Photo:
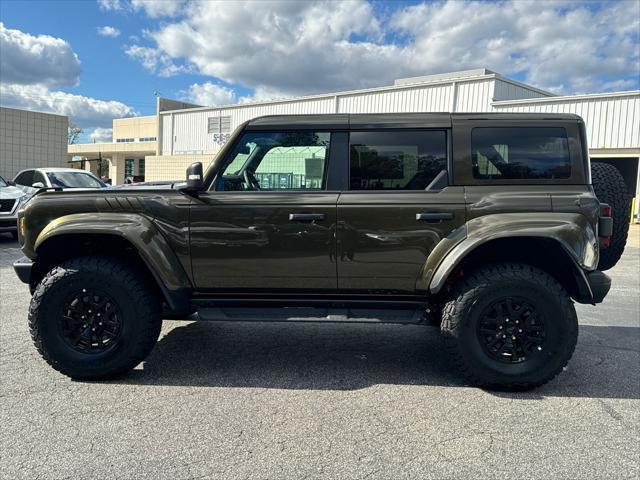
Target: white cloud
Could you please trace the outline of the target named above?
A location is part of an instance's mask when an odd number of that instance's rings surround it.
[[[192,71],[192,66],[181,64],[176,64],[170,56],[158,49],[136,45],[126,47],[125,52],[129,57],[138,61],[148,70],[157,74],[162,77],[169,77],[181,73],[188,73]]]
[[[225,105],[236,103],[237,100],[236,95],[234,90],[227,87],[210,82],[206,82],[202,84],[192,84],[183,94],[184,99],[195,104],[206,106]]]
[[[125,9],[125,2],[120,0],[98,0],[98,4],[100,9],[106,11],[120,11]]]
[[[111,26],[103,26],[97,28],[97,33],[102,36],[111,37],[115,38],[119,36],[121,32],[116,28]]]
[[[99,9],[106,11],[122,12],[143,11],[148,16],[152,18],[167,17],[173,17],[183,12],[187,4],[187,0],[98,0]]]
[[[415,53],[416,66],[429,70],[446,71],[454,59],[458,59],[458,67],[485,66],[506,74],[523,73],[527,82],[541,87],[570,92],[600,91],[609,79],[630,76],[640,68],[640,51],[638,46],[640,27],[640,3],[605,3],[601,10],[592,10],[578,3],[512,1],[505,3],[492,3],[448,2],[444,4],[422,4],[406,8],[393,17],[392,25],[414,39],[410,49]],[[429,52],[422,55],[417,52]]]
[[[153,18],[162,17],[168,17],[175,16],[183,10],[184,8],[185,1],[181,0],[131,0],[132,9],[138,10],[143,9],[148,16]]]
[[[91,142],[98,143],[112,142],[113,132],[112,128],[103,128],[99,127],[94,129],[92,133],[89,134],[89,138]]]
[[[128,117],[137,114],[132,108],[121,102],[100,100],[89,97],[58,91],[51,91],[44,85],[21,85],[0,83],[0,97],[2,106],[54,113],[68,116],[71,120],[82,128],[99,127],[110,127],[114,118]]]
[[[640,2],[603,3],[508,1],[495,3],[454,1],[427,3],[403,7],[394,12],[377,13],[365,0],[297,2],[238,2],[221,3],[199,0],[184,7],[179,12],[183,18],[163,23],[147,35],[156,44],[152,47],[132,46],[144,50],[144,54],[130,54],[150,70],[162,75],[181,70],[182,61],[202,74],[254,89],[257,97],[274,92],[286,94],[304,94],[389,84],[396,78],[470,68],[485,67],[509,75],[520,75],[528,82],[543,88],[557,88],[564,92],[600,91],[637,77],[640,67]]]
[[[6,28],[4,24],[0,21],[0,75],[2,83],[7,83],[27,85],[38,84],[53,86],[73,86],[78,84],[80,72],[80,61],[68,43],[62,39],[46,35],[32,35],[19,30]]]

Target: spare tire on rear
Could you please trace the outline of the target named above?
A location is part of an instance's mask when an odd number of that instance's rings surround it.
[[[615,266],[622,254],[626,244],[629,226],[630,200],[623,177],[617,168],[610,164],[594,162],[591,166],[593,188],[597,197],[601,203],[606,203],[612,208],[613,224],[613,229],[610,246],[601,248],[598,270],[607,270]]]

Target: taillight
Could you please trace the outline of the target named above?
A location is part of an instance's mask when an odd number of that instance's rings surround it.
[[[600,216],[598,224],[598,228],[599,242],[601,247],[606,248],[611,245],[611,238],[613,231],[613,227],[612,208],[607,204],[602,203],[600,206]]]

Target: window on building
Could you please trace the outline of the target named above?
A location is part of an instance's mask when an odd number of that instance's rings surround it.
[[[440,172],[447,169],[447,144],[445,131],[396,130],[398,131],[373,131],[351,132],[350,137],[350,190],[424,190]]]
[[[138,174],[143,177],[145,176],[145,159],[140,159],[138,162]]]
[[[119,138],[115,140],[117,141],[115,142],[120,143],[130,143],[135,141],[135,138]]]
[[[472,129],[472,154],[473,176],[478,179],[560,179],[569,178],[571,174],[571,164],[569,154],[567,134],[564,128],[546,127],[500,127],[486,128]]]
[[[316,190],[323,189],[330,141],[330,132],[315,132],[300,131],[296,132],[246,132],[232,151],[223,175],[223,189],[228,190],[246,189],[277,190],[297,189]],[[248,180],[253,185],[247,185]]]
[[[138,141],[143,142],[149,142],[156,141],[157,139],[157,137],[142,137],[138,139],[140,140]]]
[[[135,163],[135,159],[125,159],[124,172],[125,179],[126,178],[135,176],[134,175]]]
[[[212,117],[208,118],[208,133],[218,134],[231,133],[231,116],[223,116],[221,117]]]

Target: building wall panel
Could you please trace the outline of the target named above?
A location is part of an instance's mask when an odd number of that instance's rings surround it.
[[[493,94],[494,79],[488,79],[487,80],[462,82],[457,84],[456,103],[454,111],[459,112],[477,112],[490,111]],[[450,111],[449,107],[446,111]]]
[[[449,111],[451,102],[451,84],[426,87],[417,86],[412,88],[338,96],[338,113],[390,113],[413,112],[438,112]]]
[[[2,107],[0,111],[0,175],[10,181],[19,171],[27,168],[48,167],[68,167],[67,160],[67,140],[68,118],[63,116]]]

